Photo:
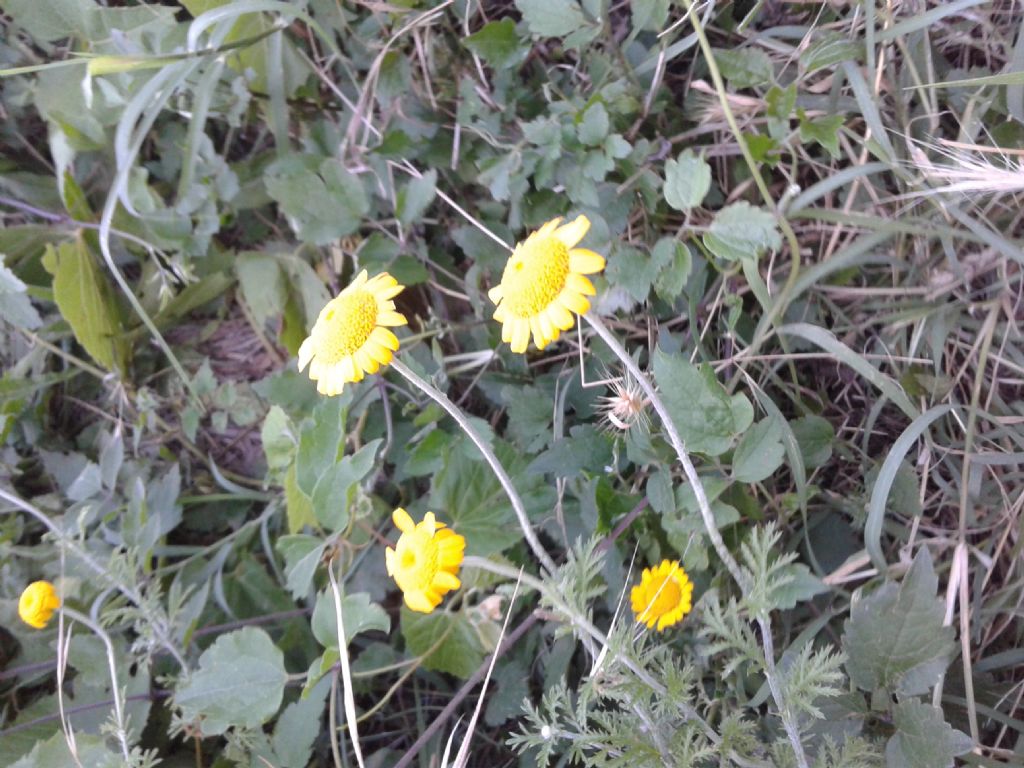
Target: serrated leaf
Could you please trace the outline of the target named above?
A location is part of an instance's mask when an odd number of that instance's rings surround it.
[[[663,187],[663,193],[668,204],[674,209],[685,212],[701,205],[710,188],[711,182],[711,169],[704,159],[698,156],[691,149],[686,149],[675,159],[668,159],[665,164],[665,179]]]
[[[311,498],[318,482],[323,474],[333,468],[340,457],[343,445],[346,402],[348,398],[344,394],[338,397],[327,398],[314,409],[311,421],[305,422],[300,437],[298,451],[296,459],[297,483],[304,493]]]
[[[461,43],[491,66],[500,69],[512,64],[524,57],[527,50],[520,41],[516,32],[514,21],[510,18],[505,18],[498,21],[490,22],[475,33],[463,39]]]
[[[781,236],[778,231],[775,219],[770,213],[763,209],[742,201],[728,206],[717,213],[708,231],[703,238],[704,245],[714,254],[725,260],[734,261],[745,259],[755,260],[765,249],[778,250],[781,246]]]
[[[589,146],[598,146],[602,144],[609,132],[610,122],[607,110],[601,102],[595,102],[584,112],[577,126],[577,135],[582,144]]]
[[[840,129],[845,120],[844,115],[831,115],[810,120],[801,115],[799,128],[801,141],[805,143],[813,141],[826,149],[834,160],[840,156],[839,143]]]
[[[124,370],[127,362],[127,348],[119,314],[109,283],[82,239],[61,244],[57,249],[48,244],[42,265],[53,275],[53,295],[61,314],[70,325],[76,339],[95,361],[108,370]]]
[[[727,49],[713,49],[714,56],[723,77],[735,88],[745,88],[767,84],[773,80],[774,75],[773,66],[770,58],[766,52],[757,48]]]
[[[264,180],[268,193],[280,206],[296,234],[302,241],[318,245],[324,245],[356,231],[369,209],[369,203],[359,178],[346,170],[337,159],[329,158],[324,159],[312,155],[291,155],[270,165],[265,171]]]
[[[550,473],[558,477],[573,477],[585,471],[593,473],[603,474],[612,459],[611,440],[591,425],[574,425],[570,431],[570,436],[556,440],[549,449],[542,453],[528,465],[527,472],[534,474]]]
[[[37,311],[32,305],[26,292],[26,286],[15,274],[4,265],[4,254],[0,253],[0,317],[15,326],[30,330],[37,328],[41,325],[42,321]]]
[[[586,20],[578,3],[573,0],[515,0],[516,6],[522,14],[532,34],[543,37],[565,37],[583,27]]]
[[[469,456],[465,452],[456,448],[449,453],[444,468],[433,477],[428,507],[455,531],[466,538],[466,554],[485,556],[501,551],[523,538],[512,507],[499,482],[485,462]],[[550,501],[550,492],[541,476],[524,474],[526,458],[505,443],[498,442],[494,446],[495,453],[511,477],[529,511],[533,505],[542,508]]]
[[[297,448],[297,441],[295,429],[286,413],[280,406],[273,405],[266,414],[261,430],[261,440],[263,449],[267,459],[268,468],[272,471],[278,471],[284,469],[292,464]]]
[[[936,597],[938,582],[928,549],[922,547],[901,583],[888,582],[873,593],[853,605],[850,618],[844,624],[843,646],[847,656],[847,670],[852,681],[862,690],[894,692],[906,696],[924,694],[936,683],[947,666],[954,650],[954,633],[952,628],[943,625],[944,612],[943,601]]]
[[[801,55],[800,62],[802,67],[808,75],[822,68],[829,67],[843,61],[857,60],[865,51],[864,42],[852,40],[836,32],[818,28],[817,33],[818,37]]]
[[[73,757],[68,746],[67,738],[63,732],[55,733],[46,740],[38,742],[27,755],[9,765],[13,768],[76,768],[79,764],[91,768],[124,768],[124,757],[118,752],[113,752],[108,748],[104,737],[83,733],[79,729],[75,739],[76,753]]]
[[[343,596],[342,605],[342,617],[345,628],[346,643],[350,643],[358,633],[375,630],[389,633],[391,625],[390,619],[381,606],[370,601],[368,593],[357,593]],[[318,642],[326,648],[338,648],[338,633],[333,592],[330,588],[318,594],[311,621],[311,629]]]
[[[752,406],[741,393],[730,398],[708,365],[697,367],[678,355],[669,355],[658,349],[655,354],[654,373],[663,399],[688,450],[715,456],[725,452],[730,447],[735,436],[750,424],[745,423],[748,412],[752,415]]]
[[[285,568],[286,586],[295,600],[306,598],[323,555],[326,546],[323,540],[317,537],[301,534],[280,536],[275,546],[285,559]]]
[[[185,721],[199,721],[204,736],[223,734],[230,727],[256,728],[273,718],[280,706],[287,680],[283,655],[265,631],[254,627],[246,627],[221,636],[200,656],[198,668],[175,693],[175,701]]]
[[[368,443],[354,454],[344,457],[332,466],[327,468],[319,479],[312,495],[312,507],[315,517],[328,531],[337,532],[347,527],[350,519],[349,509],[356,484],[364,478],[373,467],[377,452],[382,440],[377,439]]]
[[[321,679],[318,684],[312,686],[310,692],[287,706],[276,722],[271,743],[277,759],[274,763],[274,768],[305,768],[309,763],[315,741],[320,732],[320,723],[326,703],[326,697],[330,689],[329,679]]]
[[[915,700],[906,700],[896,705],[893,715],[896,732],[889,740],[886,746],[886,758],[887,768],[953,768],[955,757],[969,752],[974,746],[970,737],[946,724],[941,709]]]
[[[312,500],[297,486],[295,464],[289,467],[285,476],[284,485],[287,521],[289,534],[299,533],[306,525],[313,527],[317,526],[317,519],[313,512]]]
[[[435,198],[436,192],[437,171],[432,169],[425,173],[419,178],[413,178],[403,187],[399,190],[396,200],[396,216],[404,226],[409,226],[421,218]]]
[[[665,27],[668,18],[669,8],[669,0],[633,0],[630,4],[633,28],[637,30],[660,31]]]
[[[689,277],[692,267],[692,254],[688,245],[679,241],[662,238],[655,246],[652,252],[652,258],[656,255],[659,249],[667,240],[672,246],[672,258],[662,268],[654,282],[654,290],[661,299],[668,302],[674,301],[682,291]]]
[[[733,475],[736,480],[747,483],[760,482],[771,475],[781,465],[784,453],[781,427],[773,418],[767,418],[752,426],[743,436],[733,456]]]
[[[414,613],[404,606],[401,610],[401,628],[410,654],[423,657],[423,666],[427,669],[445,672],[466,679],[482,664],[485,654],[478,634],[463,612],[452,614],[440,612],[428,614]]]

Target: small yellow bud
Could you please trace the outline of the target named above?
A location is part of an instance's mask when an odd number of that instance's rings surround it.
[[[60,607],[61,602],[52,583],[45,581],[36,581],[29,585],[23,592],[19,600],[18,613],[23,622],[37,629],[45,628],[55,610]]]

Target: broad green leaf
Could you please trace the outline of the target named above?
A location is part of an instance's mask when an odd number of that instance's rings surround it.
[[[752,414],[750,403],[741,393],[730,398],[710,367],[704,364],[698,368],[679,355],[669,355],[658,349],[655,354],[654,363],[655,377],[663,399],[683,440],[688,451],[716,456],[728,450],[735,436],[749,426],[748,416]]]
[[[10,768],[75,768],[79,765],[95,768],[124,768],[124,758],[120,753],[111,751],[103,737],[81,733],[80,729],[76,729],[75,739],[77,751],[77,758],[72,756],[68,747],[67,739],[63,732],[56,733],[44,742],[38,742],[30,753],[10,765]]]
[[[1,0],[0,8],[13,19],[16,24],[24,28],[32,37],[41,42],[51,42],[72,36],[88,34],[97,11],[97,5],[91,0]]]
[[[790,426],[797,441],[806,468],[811,469],[819,467],[828,462],[832,455],[832,444],[835,437],[834,429],[829,421],[819,416],[811,414],[797,419],[791,422]]]
[[[620,244],[615,247],[610,255],[605,276],[615,286],[625,289],[635,301],[641,302],[647,299],[652,285],[664,267],[668,266],[674,256],[672,247],[658,247],[649,255],[640,249]]]
[[[287,298],[287,290],[280,265],[277,259],[265,252],[251,251],[239,253],[235,258],[234,265],[246,304],[256,321],[262,326],[268,319],[283,314]]]
[[[843,61],[856,60],[864,54],[864,43],[830,30],[823,30],[819,28],[817,32],[817,39],[801,54],[800,63],[806,74],[810,74],[820,69],[832,66]]]
[[[421,218],[435,198],[436,191],[437,171],[433,169],[423,174],[421,178],[414,178],[398,191],[396,202],[396,216],[403,225],[408,226],[416,222]]]
[[[778,231],[775,219],[771,214],[762,208],[755,207],[745,201],[741,201],[730,205],[718,212],[703,239],[705,246],[714,254],[725,260],[734,261],[745,259],[755,260],[765,249],[778,250],[781,246],[781,237]]]
[[[327,544],[321,538],[302,534],[279,536],[275,547],[281,552],[285,560],[285,568],[286,586],[295,600],[306,598]]]
[[[671,249],[672,257],[659,273],[654,282],[654,290],[661,299],[667,302],[673,302],[684,289],[692,268],[692,254],[688,245],[673,239],[661,238],[652,251],[652,258],[658,260],[660,249]]]
[[[287,680],[283,655],[265,631],[254,627],[246,627],[219,637],[200,657],[198,670],[191,674],[175,694],[175,703],[180,708],[185,721],[199,721],[204,736],[223,734],[229,727],[258,728],[274,716],[280,706]]]
[[[14,326],[31,330],[37,328],[43,323],[28,297],[25,284],[10,270],[4,264],[4,255],[0,252],[0,317]]]
[[[885,752],[887,768],[952,768],[955,764],[954,758],[970,751],[974,746],[970,737],[945,723],[942,709],[911,699],[896,704],[893,716],[896,732],[888,741]]]
[[[595,102],[584,112],[577,126],[578,139],[586,146],[598,146],[602,144],[608,134],[610,125],[609,116],[605,106],[600,102]]]
[[[846,666],[852,682],[861,689],[911,696],[923,694],[936,684],[947,666],[954,650],[954,633],[951,627],[943,625],[944,612],[943,601],[935,597],[938,583],[928,548],[922,546],[902,583],[888,582],[872,594],[853,604],[850,617],[844,624],[843,646],[848,658]]]
[[[297,481],[299,487],[307,496],[312,497],[317,484],[325,473],[332,469],[342,455],[347,402],[349,398],[344,395],[325,399],[313,411],[311,421],[305,421],[300,437],[296,461]]]
[[[330,687],[329,679],[322,679],[319,683],[311,687],[310,692],[287,706],[276,722],[271,742],[277,759],[273,764],[274,768],[306,768],[310,761],[315,742],[321,731],[320,725]]]
[[[500,69],[513,64],[525,56],[528,50],[520,41],[516,31],[514,21],[510,18],[505,18],[498,21],[490,22],[475,33],[463,39],[462,44],[494,68]]]
[[[362,632],[376,630],[388,633],[391,626],[390,619],[381,606],[370,601],[369,595],[365,593],[358,593],[343,596],[342,605],[342,617],[345,628],[346,642],[350,643],[355,636]],[[311,629],[318,642],[326,648],[338,648],[338,632],[333,592],[329,587],[318,594],[311,622]]]
[[[839,144],[839,137],[840,129],[846,119],[844,115],[831,115],[810,120],[801,114],[799,127],[801,142],[805,143],[813,141],[825,148],[833,159],[837,159],[840,155]]]
[[[763,85],[772,82],[774,75],[772,62],[768,54],[758,48],[727,49],[713,49],[713,55],[722,75],[733,88],[746,88]]]
[[[668,159],[665,164],[665,180],[663,188],[664,197],[672,208],[685,212],[701,205],[710,188],[711,182],[711,169],[704,159],[689,149],[685,149],[676,159]]]
[[[465,451],[454,448],[449,454],[444,468],[433,477],[428,508],[435,512],[441,520],[466,539],[466,554],[482,556],[494,554],[521,540],[522,535],[510,502],[496,477],[483,460],[468,456]],[[544,508],[550,503],[550,490],[541,476],[523,474],[527,459],[506,444],[498,442],[494,447],[495,453],[506,469],[523,498],[528,511],[533,507]]]
[[[427,669],[445,672],[466,679],[482,664],[485,654],[479,635],[463,612],[452,614],[436,611],[430,614],[415,613],[403,606],[401,610],[401,628],[410,654],[423,657],[423,666]]]
[[[775,419],[766,418],[751,427],[743,436],[733,455],[733,475],[736,480],[747,483],[760,482],[771,475],[781,465],[784,453],[782,441],[782,429]]]
[[[565,37],[581,28],[587,22],[578,3],[573,0],[515,0],[515,4],[523,16],[531,33],[541,37]]]
[[[42,265],[53,275],[53,294],[59,310],[69,324],[76,339],[95,361],[109,370],[124,370],[127,363],[127,348],[118,309],[105,274],[101,271],[83,239],[61,244],[57,249],[48,244]]]
[[[373,467],[378,449],[383,440],[377,439],[368,443],[354,454],[345,457],[324,472],[318,481],[312,496],[312,507],[315,517],[328,531],[335,532],[343,530],[349,523],[350,517],[349,510],[356,484],[364,478]]]
[[[369,204],[360,179],[347,171],[336,158],[320,158],[313,155],[291,155],[270,165],[265,172],[264,179],[268,193],[280,206],[296,234],[302,241],[318,245],[324,245],[356,231],[369,209]]]
[[[633,0],[630,4],[632,16],[632,25],[635,30],[660,31],[665,28],[669,12],[669,0]]]
[[[671,474],[666,468],[662,468],[650,474],[646,486],[646,494],[653,510],[661,514],[668,514],[675,511],[676,507]]]

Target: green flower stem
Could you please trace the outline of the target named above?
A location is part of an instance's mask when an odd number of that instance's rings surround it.
[[[60,609],[61,617],[61,629],[59,633],[59,642],[64,644],[65,640],[63,629],[63,618],[69,618],[84,625],[103,641],[106,651],[111,682],[111,689],[114,705],[116,725],[116,735],[119,742],[127,765],[131,763],[131,758],[121,689],[118,679],[116,663],[116,654],[111,640],[106,631],[89,617],[71,608],[62,605]],[[67,650],[61,656],[66,660]],[[70,633],[66,640],[70,641]]]
[[[453,418],[482,454],[502,486],[512,505],[525,538],[536,557],[547,571],[553,574],[556,570],[555,564],[537,538],[530,523],[522,500],[507,473],[490,446],[482,439],[464,413],[442,393],[406,366],[396,358],[391,361],[391,367],[411,384],[436,402]]]
[[[669,412],[645,373],[639,367],[619,341],[596,315],[588,312],[584,318],[634,377],[660,418],[696,498],[706,531],[718,555],[744,593],[749,593],[752,586],[747,574],[742,571],[725,544],[717,527],[705,490]],[[756,617],[762,636],[765,675],[792,747],[799,768],[808,768],[807,758],[804,752],[798,727],[784,699],[775,663],[771,624],[767,615]]]

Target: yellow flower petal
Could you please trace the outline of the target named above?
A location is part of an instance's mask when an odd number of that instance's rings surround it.
[[[392,521],[397,528],[404,533],[411,533],[415,528],[415,523],[411,517],[404,508],[399,507],[394,510],[392,514]]]
[[[554,237],[558,239],[569,249],[574,248],[586,235],[590,227],[590,223],[586,216],[579,215],[575,220],[558,228],[554,233]]]
[[[656,627],[660,631],[681,621],[691,610],[693,585],[686,573],[678,561],[663,560],[658,566],[644,570],[639,584],[633,587],[631,594],[631,603],[638,622],[645,624],[649,628]]]
[[[590,250],[577,248],[570,251],[570,269],[574,272],[582,274],[592,274],[600,272],[604,269],[606,264],[605,259],[600,255]]]
[[[47,581],[37,581],[28,585],[20,596],[18,606],[18,614],[22,621],[35,629],[44,629],[50,620],[53,614],[61,606],[61,601],[53,584]]]

